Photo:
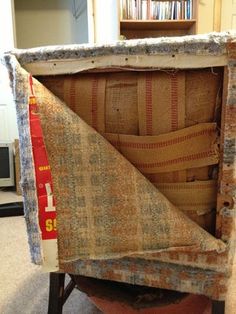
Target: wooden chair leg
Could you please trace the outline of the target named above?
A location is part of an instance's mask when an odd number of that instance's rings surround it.
[[[64,292],[65,274],[54,273],[50,273],[50,279],[49,294],[48,313],[49,314],[62,314]]]
[[[218,301],[212,300],[212,314],[225,314],[225,301]]]
[[[74,282],[72,275],[70,281],[66,287],[65,286],[65,274],[55,273],[50,273],[50,278],[49,297],[48,310],[48,314],[62,314],[63,306],[66,301],[75,287],[76,286],[75,281]]]
[[[74,279],[73,281],[73,276],[70,276],[71,278],[70,282],[69,282],[64,290],[63,300],[63,304],[65,303],[68,298],[75,287],[76,285]]]

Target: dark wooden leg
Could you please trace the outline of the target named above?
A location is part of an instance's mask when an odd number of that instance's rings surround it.
[[[225,312],[225,301],[218,301],[212,300],[212,314],[224,314]]]
[[[63,302],[64,288],[65,278],[65,274],[51,273],[50,274],[50,279],[49,294],[48,313],[49,314],[61,314],[62,312]]]
[[[65,274],[55,273],[50,273],[50,278],[49,297],[48,310],[48,314],[62,314],[62,310],[64,304],[75,287],[75,283],[72,278],[66,287],[65,288]]]

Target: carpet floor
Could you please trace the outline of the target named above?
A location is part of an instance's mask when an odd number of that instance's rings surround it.
[[[47,313],[49,278],[48,274],[42,273],[40,267],[36,266],[30,262],[25,223],[23,216],[9,217],[0,218],[0,306],[0,314],[42,314]],[[63,309],[63,314],[101,314],[101,312],[92,304],[87,296],[76,289],[75,288],[71,295],[67,301]],[[236,264],[234,264],[233,275],[229,284],[229,291],[226,302],[226,314],[234,314],[236,307]]]
[[[40,268],[30,262],[25,223],[23,217],[8,217],[0,218],[0,304],[0,314],[47,314],[48,298],[49,278],[48,274],[41,272]],[[75,288],[67,301],[63,309],[63,314],[100,314],[101,312],[90,302],[88,297],[83,293],[76,289]]]

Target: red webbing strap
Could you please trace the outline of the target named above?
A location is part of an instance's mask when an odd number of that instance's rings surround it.
[[[34,97],[32,77],[30,75],[29,81],[31,94],[33,95],[29,97],[29,114],[30,130],[34,163],[35,169],[36,184],[38,201],[39,211],[39,223],[41,231],[42,240],[57,239],[56,218],[55,199],[53,195],[53,188],[52,179],[49,162],[48,161],[46,149],[43,138],[43,134],[35,96]]]

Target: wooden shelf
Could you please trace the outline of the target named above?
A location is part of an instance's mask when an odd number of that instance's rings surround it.
[[[198,27],[198,10],[199,0],[193,0],[192,13],[192,19],[172,20],[153,20],[149,19],[145,20],[135,20],[121,19],[119,24],[120,28],[120,34],[126,39],[133,39],[153,37],[170,36],[180,36],[196,34]]]
[[[194,26],[196,23],[196,19],[193,19],[189,20],[122,20],[120,21],[120,25],[121,31],[124,30],[187,30]]]

